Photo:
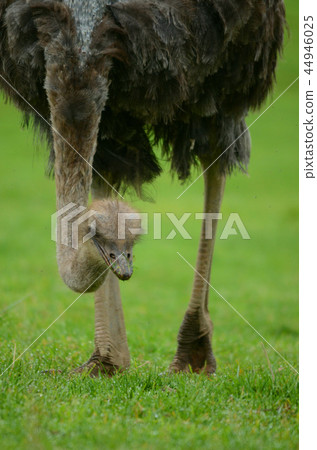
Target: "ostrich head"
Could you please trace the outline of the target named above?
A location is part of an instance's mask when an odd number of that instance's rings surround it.
[[[85,208],[68,210],[66,215],[60,217],[57,223],[56,233],[57,243],[57,258],[60,275],[67,286],[76,292],[92,292],[100,287],[110,270],[121,280],[128,280],[133,274],[133,246],[142,232],[141,226],[141,218],[139,214],[124,202],[107,199],[100,199],[93,202],[88,210]]]
[[[96,200],[91,205],[90,210],[93,214],[88,224],[88,230],[93,236],[87,244],[91,245],[91,250],[96,258],[103,261],[118,278],[122,280],[127,280],[132,276],[133,270],[133,246],[138,237],[138,233],[140,233],[140,217],[132,208],[125,203],[112,200]],[[81,232],[87,232],[87,229]]]

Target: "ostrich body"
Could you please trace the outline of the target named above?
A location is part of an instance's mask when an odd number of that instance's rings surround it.
[[[245,119],[249,109],[259,107],[272,87],[278,53],[282,48],[285,19],[283,0],[156,0],[94,1],[66,0],[62,1],[0,0],[0,86],[24,113],[26,125],[32,118],[35,127],[45,134],[51,147],[50,164],[54,169],[58,210],[71,202],[87,207],[90,189],[96,199],[110,196],[113,188],[132,186],[140,193],[143,183],[150,182],[162,171],[152,149],[151,135],[171,161],[171,167],[181,180],[187,180],[193,165],[200,164],[204,172],[205,190],[204,213],[219,212],[227,175],[236,167],[246,169],[249,159],[250,141]],[[192,294],[178,337],[178,348],[170,369],[215,372],[216,365],[211,346],[212,326],[208,311],[208,288],[216,229],[213,225],[213,240],[205,237],[206,218],[202,228]],[[99,361],[100,354],[111,367],[128,367],[129,357],[123,325],[118,279],[108,275],[101,286],[95,284],[96,297],[112,307],[96,307],[97,314],[102,318],[105,340],[97,340],[93,359]],[[63,280],[74,290],[81,290],[89,285],[90,276],[76,278],[68,263],[70,257],[83,268],[85,258],[74,254],[70,248],[58,248],[57,260]],[[49,127],[43,118],[53,126]]]

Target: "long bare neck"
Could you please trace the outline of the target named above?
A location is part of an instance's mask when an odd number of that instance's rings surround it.
[[[86,207],[88,203],[88,198],[92,180],[92,165],[95,152],[98,126],[98,118],[92,129],[87,130],[75,129],[75,127],[66,127],[62,119],[52,114],[52,125],[56,131],[54,138],[55,164],[56,196],[58,210],[70,203],[75,203],[76,205]]]
[[[52,114],[52,125],[56,131],[54,137],[56,196],[57,212],[74,203],[78,207],[87,207],[92,178],[92,165],[95,152],[99,120],[95,118],[90,128],[84,127],[77,129],[67,126],[60,116]],[[74,234],[73,223],[78,217],[78,213],[63,222],[61,215],[57,228],[57,260],[60,274],[65,283],[76,292],[93,291],[99,287],[106,277],[105,266],[93,245],[90,241],[83,243],[82,234],[79,232],[77,249],[72,246]],[[74,232],[78,232],[77,226]],[[65,232],[66,234],[66,246],[65,243]]]

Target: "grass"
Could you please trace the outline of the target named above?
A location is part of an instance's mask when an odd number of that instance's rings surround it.
[[[200,222],[190,218],[187,227],[194,239],[185,241],[178,236],[173,240],[164,239],[173,227],[163,215],[163,241],[152,240],[151,233],[136,247],[135,272],[130,282],[121,285],[132,365],[130,370],[111,379],[94,380],[68,376],[67,371],[87,360],[93,348],[93,296],[89,294],[81,297],[0,379],[0,436],[2,448],[72,449],[77,448],[182,448],[283,449],[298,448],[298,377],[281,357],[265,344],[269,363],[259,336],[213,291],[210,296],[210,309],[215,328],[213,341],[218,364],[217,375],[209,379],[198,375],[167,375],[165,371],[175,352],[177,331],[189,298],[193,272],[177,255],[179,251],[191,264],[195,262]],[[228,180],[222,212],[224,219],[220,226],[220,233],[230,212],[238,212],[251,237],[249,241],[233,235],[227,240],[217,240],[211,284],[294,366],[298,368],[298,247],[297,84],[295,84],[251,127],[253,147],[249,176],[235,174]],[[0,104],[0,146],[1,150],[0,183],[2,210],[0,241],[0,368],[1,372],[77,297],[62,284],[57,272],[54,243],[50,241],[50,216],[55,210],[54,183],[43,176],[46,158],[45,152],[34,153],[32,133],[19,130],[19,115],[13,106]],[[176,197],[184,190],[166,171],[150,190],[157,203],[145,203],[132,198],[132,203],[144,212],[175,212],[179,217],[185,212],[200,212],[202,207],[202,180],[197,181],[178,201]],[[289,0],[286,4],[291,32],[286,44],[284,58],[280,62],[274,99],[281,94],[297,76],[297,6]],[[64,372],[55,376],[42,376],[41,371],[48,368],[59,368]],[[248,123],[252,123],[259,113],[249,115]]]

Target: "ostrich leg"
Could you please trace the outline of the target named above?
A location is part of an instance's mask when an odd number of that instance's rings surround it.
[[[118,370],[128,368],[130,364],[130,356],[127,341],[119,285],[119,281],[115,275],[109,271],[103,284],[95,293],[95,350],[88,362],[76,370],[80,372],[88,370],[91,376],[97,376],[101,373],[111,375]]]
[[[210,278],[211,265],[215,242],[217,220],[212,220],[212,216],[206,216],[203,220],[200,240],[191,298],[181,326],[178,335],[178,346],[176,354],[170,368],[173,371],[189,371],[190,367],[193,372],[200,372],[204,370],[208,373],[213,373],[216,369],[216,361],[213,354],[211,344],[212,332],[213,328],[208,309],[209,286],[207,282]],[[222,175],[214,163],[204,174],[204,183],[205,187],[204,200],[204,213],[219,213],[225,185],[225,175]],[[201,161],[202,167],[204,171],[212,162]],[[211,239],[206,233],[207,228],[212,227]]]

